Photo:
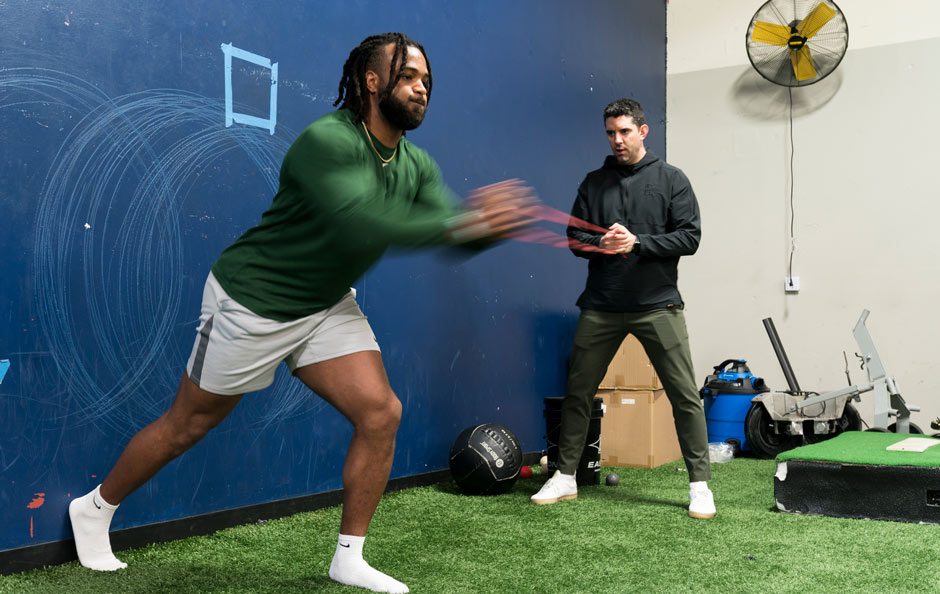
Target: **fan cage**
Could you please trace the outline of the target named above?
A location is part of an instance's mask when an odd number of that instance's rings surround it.
[[[775,84],[792,87],[806,86],[820,81],[833,72],[843,59],[848,43],[848,28],[846,19],[840,8],[830,0],[769,0],[760,7],[751,20],[746,36],[747,55],[754,69],[764,78]],[[790,49],[786,46],[773,45],[751,40],[757,21],[787,26],[793,29],[819,4],[826,4],[835,11],[834,16],[809,39],[805,43],[812,56],[817,76],[803,80],[798,80],[791,62]]]

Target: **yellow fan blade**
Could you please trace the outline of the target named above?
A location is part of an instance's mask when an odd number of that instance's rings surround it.
[[[798,51],[790,50],[790,56],[795,76],[798,81],[803,81],[817,76],[817,72],[808,46],[804,46]]]
[[[756,21],[752,33],[752,41],[756,42],[782,46],[786,46],[791,34],[788,26]]]
[[[808,39],[812,37],[835,16],[836,11],[827,4],[820,2],[801,22],[798,28],[799,34]]]

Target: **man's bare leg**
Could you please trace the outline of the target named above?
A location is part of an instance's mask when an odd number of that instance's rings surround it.
[[[330,577],[341,583],[358,586],[379,592],[409,592],[406,585],[369,566],[362,557],[362,546],[369,525],[386,486],[394,455],[395,437],[401,417],[401,404],[389,385],[379,351],[364,351],[296,369],[294,374],[315,392],[336,408],[352,423],[354,430],[343,471],[344,499],[339,540],[330,570]]]
[[[83,566],[98,570],[113,570],[127,567],[112,554],[108,532],[113,512],[124,498],[152,477],[169,462],[190,448],[226,417],[239,401],[241,396],[222,396],[200,389],[184,374],[175,399],[170,409],[155,421],[138,432],[131,440],[101,485],[93,491],[71,502],[69,509],[79,560]]]

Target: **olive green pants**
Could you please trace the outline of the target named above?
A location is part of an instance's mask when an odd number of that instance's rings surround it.
[[[711,479],[704,408],[695,381],[683,309],[671,307],[646,312],[630,313],[616,313],[582,310],[574,338],[569,365],[567,388],[562,404],[558,468],[565,474],[575,474],[587,438],[593,399],[613,357],[627,335],[634,334],[644,348],[661,382],[671,404],[680,447],[691,482]]]

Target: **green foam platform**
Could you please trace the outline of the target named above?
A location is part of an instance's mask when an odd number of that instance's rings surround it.
[[[911,437],[925,438],[921,435],[868,432],[847,432],[832,439],[785,452],[777,457],[777,470],[774,480],[774,491],[777,507],[781,512],[840,517],[928,523],[940,523],[940,440],[934,439],[938,444],[920,452],[888,451],[887,447]]]

